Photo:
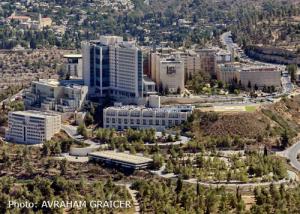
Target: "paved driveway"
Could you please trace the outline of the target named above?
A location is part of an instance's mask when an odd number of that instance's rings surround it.
[[[298,142],[292,146],[281,152],[277,152],[277,155],[279,155],[283,157],[288,158],[290,160],[290,164],[296,169],[299,171],[300,171],[300,163],[297,159],[297,156],[300,152],[300,141]]]

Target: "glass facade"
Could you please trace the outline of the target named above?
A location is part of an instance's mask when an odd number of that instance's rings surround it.
[[[90,86],[93,86],[91,87],[95,86],[95,61],[94,50],[94,46],[91,46],[90,49]]]
[[[109,74],[110,70],[109,53],[109,48],[107,47],[102,47],[102,86],[105,87],[109,87],[110,85],[110,78]]]
[[[92,93],[96,96],[104,96],[107,94],[114,96],[128,97],[135,98],[143,96],[143,58],[142,51],[133,48],[109,46],[98,43],[90,44],[89,50],[90,52],[89,67],[90,71],[89,76],[90,87],[94,88]]]
[[[96,93],[100,93],[101,88],[109,87],[110,85],[109,72],[110,68],[109,57],[109,47],[107,46],[93,45],[95,46],[90,46],[90,84],[93,88],[95,86],[99,88]]]
[[[143,96],[143,58],[142,51],[139,50],[138,53],[138,91],[139,95],[138,95],[139,97]]]
[[[99,87],[101,86],[101,79],[100,75],[101,71],[101,48],[96,46],[95,49],[95,70],[96,82],[96,86]]]

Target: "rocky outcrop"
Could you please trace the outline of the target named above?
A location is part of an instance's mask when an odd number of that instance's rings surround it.
[[[279,48],[269,47],[263,47],[252,45],[246,47],[245,52],[247,56],[253,59],[261,61],[270,63],[283,64],[296,64],[300,65],[300,54],[287,50]]]

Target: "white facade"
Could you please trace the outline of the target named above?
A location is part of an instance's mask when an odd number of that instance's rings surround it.
[[[163,88],[163,89],[167,89],[172,93],[176,93],[179,89],[181,92],[184,88],[184,76],[185,78],[184,71],[184,63],[182,60],[174,58],[168,58],[160,61],[160,65],[159,72],[160,79],[159,84],[161,84]]]
[[[71,79],[81,79],[83,78],[82,69],[82,55],[80,54],[66,54],[68,55],[64,55],[65,61],[66,59],[65,66],[66,72],[69,74]]]
[[[216,54],[216,60],[218,64],[223,63],[228,63],[232,62],[233,58],[232,60],[232,53],[229,51],[223,50],[219,50]]]
[[[101,36],[100,40],[85,42],[82,43],[83,64],[83,74],[84,84],[88,86],[90,97],[104,97],[108,95],[118,100],[124,101],[125,100],[134,102],[143,96],[143,58],[141,50],[132,42],[123,42],[122,37],[112,36]]]
[[[115,46],[110,48],[110,88],[114,90],[115,96],[132,96],[136,97],[143,96],[139,92],[139,87],[138,89],[139,81],[138,83],[139,78],[138,67],[138,52],[136,48]]]
[[[158,84],[160,77],[159,73],[160,61],[167,58],[174,57],[183,62],[185,79],[191,79],[193,75],[197,74],[200,72],[209,74],[216,75],[217,65],[216,49],[202,49],[192,50],[176,51],[172,49],[161,49],[160,52],[151,53],[149,58],[150,62],[150,66],[151,78]]]
[[[57,114],[35,111],[18,111],[16,112],[9,112],[8,119],[8,125],[9,123],[8,131],[6,134],[6,139],[12,142],[30,144],[37,144],[42,143],[51,139],[54,135],[60,131],[61,127],[61,116]]]
[[[99,39],[102,44],[107,45],[112,45],[123,42],[123,38],[119,36],[101,36],[100,39]]]
[[[68,112],[78,110],[82,107],[85,101],[88,91],[88,87],[70,83],[66,83],[62,84],[57,80],[51,79],[45,80],[47,79],[42,79],[38,81],[33,81],[29,90],[25,91],[25,96],[24,101],[26,108],[35,107],[39,107],[43,110],[53,110],[63,112]]]
[[[156,95],[157,94],[156,90],[156,86],[155,82],[150,79],[150,78],[145,75],[143,77],[143,92],[145,97],[153,95]]]
[[[229,64],[220,64],[217,74],[217,78],[225,83],[230,83],[234,80],[239,83],[244,87],[248,87],[249,81],[252,87],[256,86],[260,88],[264,87],[273,86],[276,88],[281,86],[281,70],[279,67],[271,65],[247,65],[247,66],[237,63],[233,63]]]
[[[183,90],[184,88],[185,75],[185,71],[184,60],[179,57],[172,56],[164,57],[164,56],[157,53],[152,53],[151,56],[151,78],[155,81],[156,85],[159,90],[163,90],[168,89],[168,91],[172,93],[176,93],[178,89]]]
[[[188,119],[192,112],[193,108],[192,106],[174,106],[158,108],[148,108],[141,106],[117,106],[104,109],[103,116],[103,128],[113,128],[117,130],[122,130],[130,128],[135,129],[148,129],[153,128],[159,131],[165,130],[166,128],[176,126],[174,125],[179,125]]]
[[[252,66],[250,67],[246,67],[242,69],[239,73],[239,80],[240,78],[242,86],[247,86],[250,81],[252,88],[255,84],[258,87],[270,86],[279,87],[281,86],[281,71],[278,67],[274,66]]]

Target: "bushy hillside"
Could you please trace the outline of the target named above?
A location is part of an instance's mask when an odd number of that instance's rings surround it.
[[[248,113],[243,113],[222,114],[212,113],[199,113],[199,121],[197,129],[202,131],[205,136],[211,136],[215,137],[226,136],[236,137],[237,136],[245,138],[256,138],[257,135],[265,136],[267,133],[268,124],[270,121],[265,116],[258,112],[252,113]]]
[[[220,144],[224,144],[224,139],[227,141],[234,141],[234,139],[239,139],[242,143],[239,142],[239,145],[258,142],[266,144],[279,145],[283,134],[287,134],[290,145],[293,141],[292,138],[295,138],[300,130],[300,115],[299,111],[300,107],[300,96],[298,96],[290,99],[284,98],[279,102],[268,106],[264,106],[253,113],[248,112],[232,113],[201,112],[200,110],[194,113],[190,126],[195,136],[198,141],[210,141],[218,145]]]

